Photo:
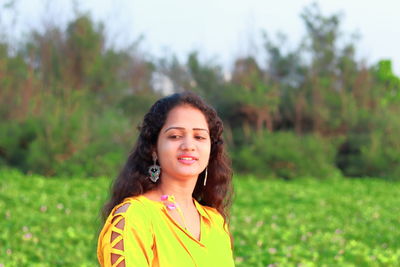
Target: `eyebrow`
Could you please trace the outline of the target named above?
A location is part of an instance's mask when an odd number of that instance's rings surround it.
[[[164,133],[170,130],[174,129],[183,130],[187,130],[183,127],[171,127],[167,128],[164,132]],[[194,128],[191,130],[199,130],[206,131],[208,133],[210,132],[206,129],[202,128]]]

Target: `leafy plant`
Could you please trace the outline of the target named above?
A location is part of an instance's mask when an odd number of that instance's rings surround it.
[[[300,265],[335,266],[341,265],[370,266],[398,266],[400,257],[399,200],[400,184],[376,179],[296,179],[289,182],[281,180],[263,180],[248,176],[234,176],[235,193],[230,228],[234,238],[234,254],[236,266],[296,266]],[[99,215],[101,206],[106,201],[111,179],[104,177],[93,179],[83,179],[77,176],[52,179],[35,175],[25,176],[20,171],[3,168],[0,172],[0,223],[0,264],[8,267],[41,266],[76,266],[93,266],[97,264],[96,253],[97,239],[102,223]]]

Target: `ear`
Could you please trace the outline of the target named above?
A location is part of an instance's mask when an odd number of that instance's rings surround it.
[[[153,153],[156,153],[158,156],[157,149],[156,145],[152,145],[150,148],[150,155],[153,155]]]

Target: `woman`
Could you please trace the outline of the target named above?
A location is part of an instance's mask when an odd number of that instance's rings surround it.
[[[163,267],[218,266],[234,266],[232,252],[232,242],[228,227],[229,209],[231,202],[232,190],[231,179],[232,175],[230,165],[225,153],[222,135],[223,127],[222,122],[214,110],[195,94],[188,92],[184,92],[160,99],[151,108],[144,118],[136,145],[120,174],[113,185],[111,199],[104,207],[104,215],[108,216],[99,237],[97,255],[101,266],[159,266]]]

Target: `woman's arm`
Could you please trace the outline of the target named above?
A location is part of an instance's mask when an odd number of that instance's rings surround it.
[[[98,246],[99,259],[101,266],[109,267],[151,266],[154,257],[152,248],[153,246],[153,234],[150,219],[146,213],[145,208],[138,202],[126,203],[117,208],[106,224],[99,238],[99,248]]]
[[[112,221],[112,225],[114,225],[111,235],[111,261],[112,267],[126,267],[125,262],[124,255],[123,257],[124,248],[123,231],[125,227],[125,219],[121,214],[121,213],[125,213],[128,208],[131,205],[128,203],[117,209],[113,216],[115,216]]]

